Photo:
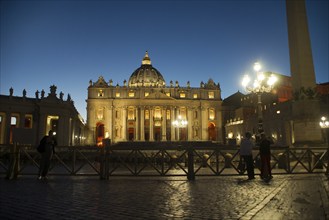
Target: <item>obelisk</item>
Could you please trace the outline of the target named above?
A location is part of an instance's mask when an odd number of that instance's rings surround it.
[[[308,29],[307,13],[306,12],[305,0],[286,0],[286,6],[288,29],[289,55],[290,55],[290,67],[294,99],[292,103],[293,139],[294,138],[293,142],[298,143],[312,142],[321,140],[321,133],[318,125],[319,109],[319,103],[316,97],[316,84],[311,45],[310,37]]]

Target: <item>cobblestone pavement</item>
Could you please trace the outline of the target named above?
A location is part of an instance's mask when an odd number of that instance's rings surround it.
[[[41,181],[31,176],[21,176],[16,180],[10,180],[0,179],[0,219],[306,219],[329,219],[328,190],[328,179],[322,174],[312,174],[308,175],[276,175],[268,184],[257,177],[255,180],[247,181],[245,176],[197,177],[196,181],[188,181],[182,178],[173,178],[167,177],[161,178],[131,177],[127,178],[121,177],[116,177],[109,180],[100,180],[96,177],[74,177],[52,176],[46,181]]]

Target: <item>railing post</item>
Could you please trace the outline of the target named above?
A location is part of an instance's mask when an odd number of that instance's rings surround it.
[[[75,176],[76,172],[76,150],[77,149],[73,148],[72,163],[72,172]]]
[[[105,178],[105,156],[106,150],[105,152],[105,147],[104,145],[101,149],[99,160],[100,165],[99,174],[99,178],[102,180],[106,179]]]
[[[287,157],[287,170],[289,174],[293,173],[291,172],[290,159],[290,147],[288,147],[286,151]]]
[[[17,179],[19,167],[19,150],[16,142],[14,142],[14,143],[10,148],[10,163],[8,168],[7,173],[6,179]]]
[[[106,176],[105,176],[108,181],[109,177],[109,154],[111,142],[111,139],[108,139],[109,143],[110,144],[106,145],[105,160],[105,166]]]
[[[313,158],[312,152],[308,146],[307,151],[308,156],[307,154],[308,160],[308,169],[309,167],[308,172],[311,173],[312,171],[312,166],[313,160],[312,156]]]
[[[195,180],[194,165],[194,160],[193,147],[188,147],[188,172],[187,176],[188,180]]]

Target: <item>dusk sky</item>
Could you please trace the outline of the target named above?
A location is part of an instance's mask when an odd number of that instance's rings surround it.
[[[170,81],[179,81],[180,86],[186,86],[186,82],[190,81],[192,87],[199,87],[201,81],[207,82],[210,77],[221,86],[223,99],[240,90],[244,92],[240,82],[245,73],[253,74],[253,63],[257,61],[261,63],[264,71],[271,71],[290,76],[289,55],[285,0],[270,0],[240,1],[236,0],[150,1],[80,1],[76,0],[68,1],[1,1],[0,94],[9,96],[9,88],[14,87],[14,96],[22,96],[22,90],[26,89],[28,97],[35,97],[35,91],[44,89],[47,94],[51,85],[56,84],[58,95],[62,90],[65,100],[69,92],[81,116],[86,120],[86,103],[89,80],[96,81],[100,75],[108,82],[111,78],[115,84],[123,85],[124,80],[128,81],[130,76],[140,65],[146,51],[148,51],[153,66],[161,72],[168,86]],[[308,21],[317,83],[328,82],[328,37],[328,0],[306,0]]]

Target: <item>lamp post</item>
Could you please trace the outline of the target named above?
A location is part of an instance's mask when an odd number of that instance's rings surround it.
[[[256,78],[252,86],[249,85],[250,81],[251,81],[250,77],[246,74],[243,79],[242,81],[242,85],[245,89],[247,91],[253,93],[257,95],[257,101],[258,127],[258,131],[259,133],[263,132],[263,121],[262,108],[262,104],[261,95],[264,93],[270,93],[272,90],[277,80],[277,78],[274,74],[268,75],[267,75],[262,72],[260,72],[261,68],[261,67],[260,63],[256,62],[255,64],[254,62],[254,69],[256,73]]]
[[[322,130],[324,130],[327,147],[327,162],[326,175],[328,175],[329,177],[329,139],[328,141],[329,137],[329,122],[327,118],[323,116],[322,115],[320,123],[319,124]]]
[[[188,122],[187,121],[187,120],[182,119],[181,115],[179,115],[177,120],[173,121],[172,123],[175,128],[178,128],[178,133],[177,131],[178,137],[178,141],[180,140],[180,136],[179,132],[180,128],[182,128],[186,127]]]

